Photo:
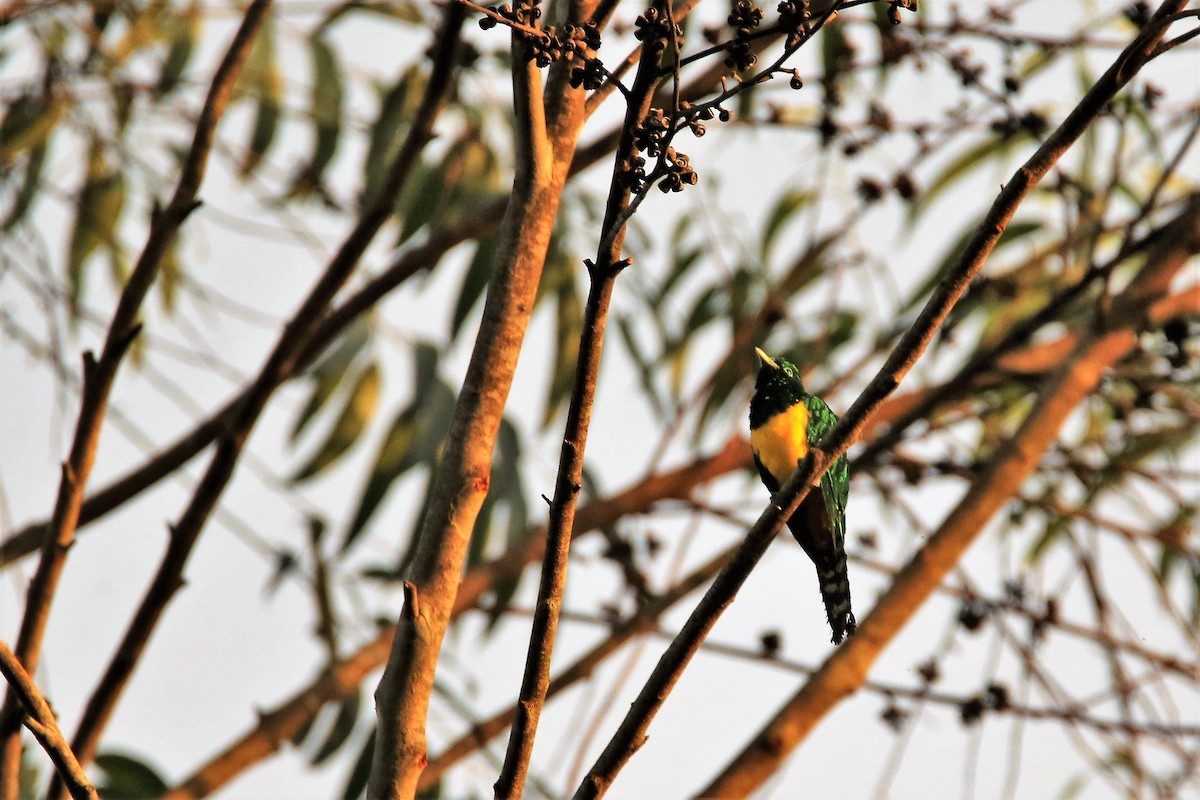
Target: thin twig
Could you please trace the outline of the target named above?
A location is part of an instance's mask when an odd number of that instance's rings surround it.
[[[182,585],[184,568],[202,530],[232,474],[250,432],[275,389],[295,371],[309,341],[321,323],[335,294],[348,280],[366,248],[391,214],[395,197],[402,188],[432,134],[432,125],[448,95],[453,69],[453,57],[462,16],[461,8],[455,4],[447,9],[448,24],[439,42],[435,66],[413,123],[390,168],[384,187],[373,199],[283,331],[261,371],[220,438],[210,464],[178,522],[170,528],[169,544],[159,567],[113,657],[88,702],[72,745],[84,764],[93,757],[102,732],[169,601]]]
[[[631,189],[623,168],[638,154],[633,131],[645,121],[659,76],[656,59],[642,58],[629,93],[621,138],[616,151],[607,204],[595,263],[589,265],[591,283],[586,304],[574,379],[560,455],[536,607],[521,686],[504,764],[495,786],[495,798],[520,798],[541,712],[550,683],[550,666],[565,585],[576,507],[582,483],[585,450],[597,385],[610,300],[621,265],[621,252],[625,230],[624,210],[630,205]]]
[[[42,540],[40,561],[27,593],[22,621],[16,644],[16,656],[29,672],[36,670],[55,592],[77,527],[84,493],[95,459],[110,394],[124,356],[140,329],[139,310],[180,227],[198,205],[197,199],[218,124],[231,98],[233,87],[271,0],[258,0],[250,6],[211,82],[175,191],[168,205],[154,214],[144,247],[120,296],[98,360],[89,350],[83,357],[83,384],[79,412],[68,461],[64,463],[51,523]],[[0,712],[0,797],[16,798],[20,772],[19,705],[10,691]]]
[[[575,794],[576,800],[592,800],[604,794],[621,768],[644,741],[650,723],[712,626],[729,604],[785,520],[794,511],[826,469],[858,438],[865,424],[919,358],[950,311],[982,267],[1023,199],[1148,59],[1165,29],[1160,20],[1183,5],[1183,0],[1168,0],[1156,14],[1153,22],[1119,58],[1051,136],[1011,178],[944,279],[940,283],[913,325],[907,330],[879,372],[830,434],[821,441],[773,498],[772,503],[747,534],[745,543],[693,612],[656,667],[611,740]],[[865,623],[858,636],[849,639],[849,648],[869,640]],[[836,693],[825,699],[831,704]],[[709,791],[715,795],[729,792]]]

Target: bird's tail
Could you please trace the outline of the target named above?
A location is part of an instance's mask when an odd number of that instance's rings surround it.
[[[817,567],[821,593],[832,634],[831,641],[835,644],[840,644],[845,636],[856,633],[856,621],[851,608],[851,599],[846,557],[845,552],[840,549],[829,561]]]

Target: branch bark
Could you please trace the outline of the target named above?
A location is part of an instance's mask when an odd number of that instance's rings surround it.
[[[448,96],[454,64],[453,58],[463,17],[460,7],[449,6],[437,41],[434,67],[412,125],[394,161],[380,195],[374,198],[282,333],[268,359],[227,428],[222,431],[211,462],[177,524],[171,527],[167,551],[119,646],[89,700],[72,745],[83,764],[93,759],[99,738],[168,603],[183,584],[183,573],[188,559],[205,524],[230,478],[252,429],[274,390],[295,370],[314,332],[318,329],[334,296],[349,278],[368,245],[392,213],[394,198],[406,181],[431,135],[433,123]],[[52,784],[48,797],[59,796]]]
[[[24,707],[23,722],[38,740],[51,759],[75,800],[98,800],[98,796],[61,732],[52,709],[16,656],[4,642],[0,641],[0,671]]]
[[[859,437],[866,422],[893,391],[927,347],[937,329],[977,275],[1023,199],[1140,68],[1150,59],[1168,24],[1167,19],[1184,5],[1184,0],[1166,0],[1142,32],[1036,152],[1011,178],[912,326],[906,331],[881,369],[831,433],[815,446],[748,533],[744,545],[711,587],[660,660],[610,742],[576,791],[575,800],[592,800],[604,795],[621,768],[644,741],[649,724],[706,636],[766,550],[785,519],[792,514],[828,467]]]
[[[233,87],[271,0],[256,0],[248,9],[209,87],[176,188],[168,205],[154,216],[145,244],[118,301],[98,360],[88,351],[83,357],[83,390],[69,457],[63,467],[52,519],[42,539],[40,560],[26,598],[15,654],[28,673],[36,671],[53,600],[78,523],[85,488],[93,466],[110,394],[125,353],[141,328],[137,320],[142,303],[178,230],[198,204],[197,197],[213,144],[217,126],[231,97]],[[18,796],[21,755],[20,727],[20,704],[14,692],[10,690],[0,711],[0,796],[12,800]]]
[[[505,759],[495,787],[495,798],[516,798],[522,795],[538,723],[550,683],[550,667],[566,580],[577,501],[581,489],[586,445],[597,384],[609,307],[617,276],[622,269],[621,254],[632,191],[621,166],[638,155],[632,131],[646,119],[659,77],[657,58],[640,60],[629,96],[613,167],[607,203],[595,262],[588,265],[591,283],[587,299],[574,380],[562,442],[536,604],[521,687]]]
[[[259,761],[271,756],[312,718],[329,701],[340,699],[356,689],[366,676],[385,662],[394,636],[394,626],[388,627],[350,656],[322,673],[315,681],[272,710],[262,714],[257,725],[200,768],[168,795],[171,800],[207,796]],[[655,504],[667,500],[686,500],[695,489],[734,471],[751,466],[749,442],[743,437],[731,437],[721,450],[665,472],[640,479],[614,495],[592,501],[579,509],[574,523],[577,534],[602,529],[627,516],[650,512]],[[521,543],[494,560],[468,571],[464,576],[452,611],[452,619],[476,607],[482,598],[497,585],[514,580],[526,567],[543,559],[546,538],[544,529],[532,529]],[[911,405],[936,389],[924,389],[889,398],[864,429],[864,439],[870,439],[877,429],[900,417]],[[1165,319],[1191,312],[1199,303],[1198,290],[1177,296],[1178,304],[1164,309]],[[1038,358],[1038,364],[1022,370],[1026,374],[1046,372],[1061,360],[1056,357],[1052,364]],[[1033,350],[1057,345],[1050,343],[1029,349]],[[1019,351],[1010,356],[1021,357],[1028,351]],[[419,785],[427,785],[423,776]]]
[[[457,595],[470,536],[488,487],[493,448],[524,336],[534,306],[551,232],[584,116],[582,90],[569,88],[566,65],[559,62],[551,72],[550,105],[544,109],[540,70],[528,60],[524,40],[513,37],[513,74],[517,148],[514,187],[501,229],[497,263],[487,293],[480,328],[440,462],[433,477],[430,506],[418,536],[410,586],[386,669],[376,692],[378,727],[368,792],[370,798],[411,798],[426,760],[425,725],[439,651]]]
[[[745,797],[761,786],[832,707],[863,685],[873,662],[938,585],[988,523],[991,517],[1016,493],[1055,439],[1062,423],[1099,382],[1105,371],[1137,346],[1137,336],[1145,321],[1155,315],[1155,303],[1165,294],[1174,276],[1200,247],[1200,200],[1197,196],[1174,223],[1122,297],[1111,322],[1123,326],[1109,332],[1093,330],[1082,335],[1073,353],[1043,384],[1035,404],[1016,434],[999,448],[984,471],[924,547],[917,552],[862,623],[857,634],[830,655],[818,671],[712,782],[699,792],[698,797]]]

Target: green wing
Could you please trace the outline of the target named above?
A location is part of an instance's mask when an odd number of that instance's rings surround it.
[[[823,476],[820,483],[822,497],[830,517],[831,527],[835,537],[835,544],[839,550],[844,545],[845,535],[845,515],[849,492],[848,459],[843,453]],[[807,431],[808,443],[819,444],[823,437],[837,425],[838,418],[822,399],[813,395],[808,395],[803,399],[809,415]]]

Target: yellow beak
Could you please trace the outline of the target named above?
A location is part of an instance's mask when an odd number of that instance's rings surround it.
[[[779,369],[778,364],[765,352],[761,348],[755,347],[755,351],[758,357],[763,364],[773,369]]]

